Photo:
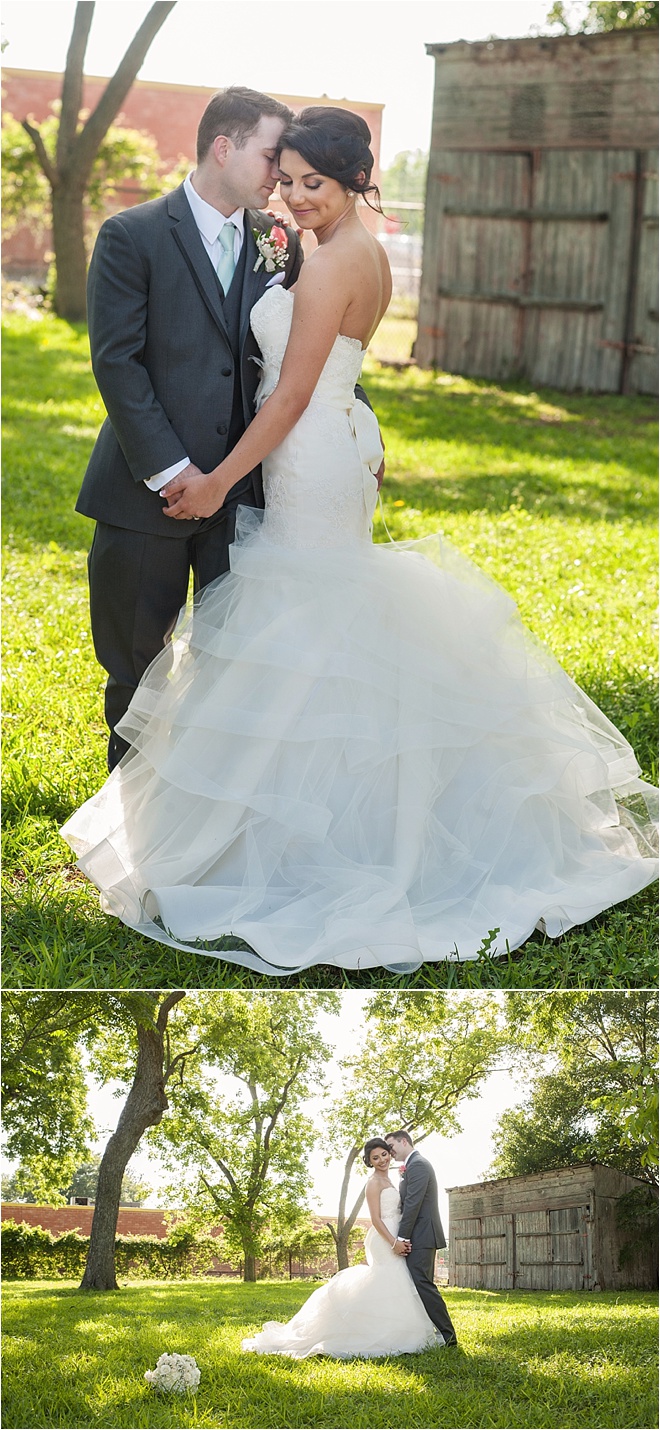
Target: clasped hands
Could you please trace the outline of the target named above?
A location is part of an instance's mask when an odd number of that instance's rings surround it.
[[[407,1256],[412,1249],[412,1244],[409,1239],[401,1239],[397,1238],[392,1248],[395,1253],[400,1256]]]
[[[223,483],[219,475],[219,469],[211,473],[203,473],[194,463],[190,463],[178,475],[173,478],[160,490],[159,495],[167,500],[167,505],[164,509],[164,515],[179,520],[196,520],[214,515],[222,505],[230,488]],[[385,466],[383,459],[377,477],[379,491],[383,480]]]
[[[160,491],[160,496],[166,498],[168,504],[164,509],[164,514],[175,519],[183,520],[200,519],[214,515],[222,505],[229,489],[222,481],[217,472],[204,473],[193,463],[189,463],[180,473],[169,481]]]

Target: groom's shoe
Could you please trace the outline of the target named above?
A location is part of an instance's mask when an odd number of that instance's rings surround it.
[[[444,1343],[446,1348],[458,1346],[458,1341],[456,1335],[454,1335],[448,1338],[445,1338]]]

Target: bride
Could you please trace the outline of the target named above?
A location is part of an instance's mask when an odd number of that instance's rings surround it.
[[[263,463],[265,513],[242,509],[228,574],[206,587],[171,647],[155,658],[118,729],[132,747],[98,794],[74,814],[62,831],[82,869],[101,891],[103,908],[159,944],[222,956],[272,976],[290,974],[318,963],[410,973],[425,960],[475,959],[484,946],[494,955],[521,946],[536,927],[554,938],[647,886],[654,877],[648,787],[624,738],[523,626],[513,601],[440,537],[372,545],[371,532],[382,452],[376,417],[353,395],[365,350],[389,303],[391,281],[385,252],[359,220],[355,195],[373,192],[368,126],[350,111],[321,107],[305,110],[281,138],[281,192],[297,224],[319,240],[292,290],[271,285],[252,309],[251,324],[264,358],[256,416],[235,448],[212,473],[175,477],[164,489],[171,521],[209,516],[244,474]],[[254,952],[225,949],[227,934],[246,942]]]
[[[383,1138],[371,1138],[364,1147],[363,1160],[374,1171],[367,1184],[366,1198],[372,1224],[365,1237],[366,1264],[343,1270],[313,1293],[289,1323],[266,1322],[261,1332],[242,1341],[242,1350],[301,1358],[314,1354],[323,1354],[338,1358],[383,1356],[420,1351],[435,1345],[444,1346],[444,1339],[428,1316],[405,1264],[405,1257],[393,1252],[399,1221],[399,1193],[388,1177],[391,1151]]]

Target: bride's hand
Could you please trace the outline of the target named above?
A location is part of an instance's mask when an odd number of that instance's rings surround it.
[[[169,481],[160,491],[161,497],[165,497],[168,504],[164,509],[164,515],[181,520],[201,519],[215,514],[222,505],[226,494],[226,487],[218,478],[217,472],[206,474],[190,463],[183,471]]]

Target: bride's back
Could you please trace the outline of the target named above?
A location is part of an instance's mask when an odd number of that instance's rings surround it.
[[[367,230],[356,215],[357,225],[345,233],[338,233],[332,241],[342,244],[342,255],[353,270],[350,299],[342,320],[340,331],[344,336],[360,339],[363,348],[367,347],[387,310],[392,296],[392,279],[388,258],[381,244]]]

